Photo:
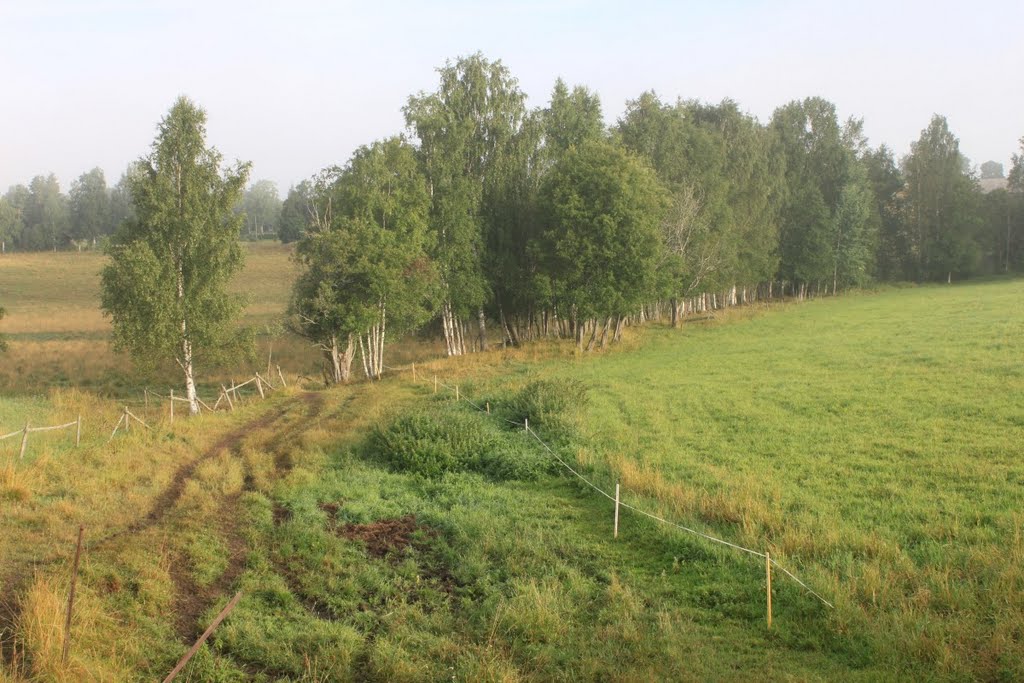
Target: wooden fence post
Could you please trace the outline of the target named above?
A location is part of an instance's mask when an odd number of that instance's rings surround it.
[[[456,401],[460,401],[459,386],[457,383],[455,386],[455,397]]]
[[[82,421],[81,415],[79,413],[77,423],[76,444],[76,448],[80,446],[81,433],[81,429]]]
[[[489,401],[485,403],[486,407],[486,413],[489,415],[491,413]]]
[[[174,418],[174,392],[171,388],[169,393],[170,399],[170,423],[173,424]]]
[[[232,399],[225,388],[223,384],[221,384],[221,387],[230,409],[232,412],[234,409]]]
[[[767,628],[771,630],[772,622],[772,604],[771,581],[771,565],[770,552],[766,550],[765,556],[766,560],[766,567],[767,589],[766,593],[767,599]]]
[[[26,422],[23,433],[23,437],[20,452],[19,459],[23,459],[26,451],[27,446],[27,442],[30,429],[30,423]]]
[[[79,526],[76,550],[75,554],[66,616],[64,638],[62,657],[62,664],[66,664],[69,653],[71,637],[71,625],[76,586],[78,570],[82,546],[84,526]]]
[[[148,387],[144,387],[144,407],[147,411],[148,409]]]
[[[530,432],[529,431],[531,430],[529,428],[528,417],[524,419],[524,431]]]
[[[265,395],[259,375],[257,374],[255,378],[256,379],[256,383],[261,399],[265,399]]]
[[[163,681],[163,683],[169,683],[177,676],[212,633],[234,608],[243,594],[239,591],[219,614],[191,648],[182,658],[174,668]]]
[[[283,386],[286,388],[288,386],[286,381],[281,370],[280,365],[277,365],[276,367],[278,374]]]
[[[614,529],[613,538],[617,538],[618,535],[619,519],[620,491],[620,485],[617,481],[615,489],[615,497],[614,520]]]

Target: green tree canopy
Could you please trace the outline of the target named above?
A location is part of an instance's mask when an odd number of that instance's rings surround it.
[[[546,279],[556,308],[581,320],[622,316],[635,310],[654,295],[661,247],[659,228],[667,200],[665,191],[653,171],[640,160],[613,143],[598,140],[570,150],[545,178],[541,194],[542,219],[545,230],[537,245],[540,255],[541,277]],[[577,331],[578,344],[583,340]]]
[[[354,342],[358,342],[367,376],[378,377],[383,369],[384,342],[387,331],[398,336],[418,326],[434,314],[436,272],[427,255],[430,200],[427,185],[412,147],[400,138],[393,138],[358,149],[344,169],[328,169],[314,191],[320,223],[298,243],[297,258],[303,270],[295,285],[291,307],[296,331],[319,344],[330,362],[333,381],[347,381],[354,356]]]
[[[197,413],[194,364],[207,362],[238,347],[240,336],[234,324],[241,307],[241,299],[226,292],[227,281],[242,267],[243,253],[238,240],[242,218],[232,210],[240,199],[249,171],[248,163],[238,163],[221,175],[222,155],[206,144],[206,113],[186,97],[180,97],[161,121],[150,154],[138,161],[137,172],[128,177],[135,217],[122,223],[108,246],[110,262],[102,271],[102,309],[112,319],[115,347],[129,351],[143,365],[172,359],[183,371],[191,413]]]
[[[103,170],[96,168],[82,174],[73,184],[69,194],[69,202],[72,238],[78,240],[92,240],[111,232],[111,205]]]

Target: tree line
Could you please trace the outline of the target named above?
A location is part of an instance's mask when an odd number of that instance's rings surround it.
[[[487,348],[489,324],[510,344],[543,336],[570,337],[587,350],[617,339],[630,316],[644,317],[649,304],[673,317],[779,294],[801,297],[834,293],[875,280],[936,281],[1024,267],[1024,200],[1021,173],[1024,139],[1006,189],[984,194],[944,117],[935,115],[899,163],[888,147],[871,148],[859,119],[840,120],[833,104],[817,96],[782,105],[764,125],[729,99],[714,105],[687,99],[667,103],[649,91],[632,100],[614,126],[604,126],[600,98],[587,88],[556,81],[547,107],[528,110],[525,95],[507,68],[476,53],[442,66],[436,91],[412,95],[405,105],[406,132],[360,148],[345,166],[326,169],[312,181],[306,201],[311,221],[296,253],[303,268],[292,299],[293,329],[323,346],[334,381],[346,381],[358,352],[368,377],[377,376],[385,330],[400,334],[431,322],[444,338],[449,356]]]
[[[129,186],[132,174],[137,170],[132,163],[114,186],[108,186],[103,169],[95,168],[82,174],[72,184],[69,192],[64,194],[54,173],[36,176],[27,184],[13,185],[0,199],[0,242],[4,251],[82,250],[99,248],[104,239],[112,236],[120,224],[132,216],[132,204]],[[282,202],[275,184],[268,180],[259,180],[244,191],[232,209],[244,217],[240,234],[243,240],[278,239],[284,242],[295,242],[305,231],[308,224],[306,208],[309,183],[304,182],[291,188]]]
[[[762,124],[729,99],[714,105],[691,100],[664,102],[653,91],[640,94],[612,127],[605,126],[599,97],[587,87],[556,81],[547,106],[530,110],[518,83],[504,65],[476,53],[441,66],[436,90],[410,95],[403,109],[407,130],[359,148],[343,166],[331,166],[293,189],[280,207],[279,221],[294,218],[298,240],[294,257],[300,267],[288,313],[291,329],[322,348],[331,381],[347,381],[356,362],[370,379],[383,373],[385,340],[423,329],[439,334],[450,356],[486,349],[493,339],[512,346],[539,337],[569,338],[585,350],[616,342],[625,324],[665,313],[677,324],[679,316],[780,295],[801,297],[836,293],[874,279],[936,281],[1020,268],[1024,263],[1022,188],[1024,140],[1004,190],[985,194],[943,117],[935,116],[899,163],[887,147],[871,148],[859,120],[839,121],[834,105],[819,97],[789,102]],[[251,215],[237,210],[245,195],[248,165],[222,171],[220,155],[205,146],[205,112],[181,97],[162,122],[151,153],[135,164],[126,181],[133,211],[110,239],[111,261],[103,273],[103,309],[114,321],[115,343],[144,359],[170,358],[184,370],[190,399],[194,397],[193,365],[230,349],[239,302],[223,289],[242,261],[237,241]]]

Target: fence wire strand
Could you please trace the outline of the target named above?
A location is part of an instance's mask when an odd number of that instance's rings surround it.
[[[764,559],[767,557],[765,553],[738,545],[671,521],[635,506],[622,502],[620,497],[619,506],[633,511],[643,516],[712,542]],[[492,417],[525,429],[559,464],[595,491],[611,501],[615,501],[615,497],[604,490],[570,465],[561,457],[525,422],[518,422],[493,415]],[[771,565],[781,571],[809,593],[830,608],[834,608],[833,604],[811,588],[786,568],[773,559],[768,559]],[[480,412],[486,412],[485,409],[459,393],[459,400],[465,402]],[[456,388],[440,380],[436,380],[437,384],[455,394]],[[410,370],[408,368],[399,368],[383,365],[384,368],[397,372]]]

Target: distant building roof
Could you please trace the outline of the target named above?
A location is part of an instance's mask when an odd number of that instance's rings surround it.
[[[986,194],[995,190],[1006,189],[1008,182],[1006,178],[983,178],[979,180],[979,185],[982,193]]]

